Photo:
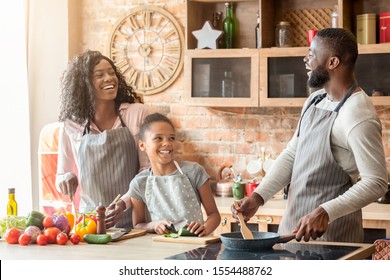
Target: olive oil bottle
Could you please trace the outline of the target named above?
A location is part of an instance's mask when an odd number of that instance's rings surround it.
[[[9,188],[8,191],[8,197],[9,199],[7,205],[7,215],[10,215],[17,216],[18,210],[18,208],[17,203],[15,199],[15,188]]]

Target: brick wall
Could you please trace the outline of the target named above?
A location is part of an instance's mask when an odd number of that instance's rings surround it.
[[[155,95],[145,96],[144,101],[151,109],[165,114],[172,119],[177,128],[180,147],[178,153],[181,159],[195,161],[203,165],[212,178],[212,182],[216,182],[218,169],[225,164],[232,164],[234,169],[238,173],[243,173],[244,178],[248,176],[245,170],[247,163],[261,155],[260,147],[265,147],[267,155],[277,156],[283,149],[293,134],[297,124],[300,112],[300,108],[225,108],[187,107],[181,103],[184,93],[185,86],[182,72],[174,84],[165,91]],[[107,46],[111,29],[120,18],[132,7],[145,4],[162,6],[176,17],[182,25],[184,32],[185,16],[185,0],[132,1],[128,0],[82,0],[80,6],[82,17],[82,41],[80,45],[80,51],[87,49],[96,49],[108,55]],[[390,171],[390,108],[378,106],[377,110],[383,125],[383,138],[388,165]]]

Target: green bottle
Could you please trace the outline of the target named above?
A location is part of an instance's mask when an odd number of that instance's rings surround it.
[[[232,8],[232,4],[230,3],[225,3],[226,9],[226,14],[225,18],[223,22],[224,42],[225,48],[233,48],[233,44],[235,35],[235,24],[234,19],[233,19],[231,10]]]

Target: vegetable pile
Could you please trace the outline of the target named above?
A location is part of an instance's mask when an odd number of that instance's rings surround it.
[[[64,245],[71,243],[75,245],[83,241],[86,235],[85,241],[88,243],[99,244],[105,244],[111,241],[111,235],[105,234],[96,234],[96,216],[92,213],[88,213],[88,215],[81,215],[78,219],[70,212],[58,212],[51,216],[46,216],[41,212],[33,210],[29,213],[27,217],[17,216],[8,216],[0,219],[0,236],[6,240],[8,244],[17,244],[25,246],[31,244],[36,244],[40,245],[53,244]],[[76,227],[74,230],[73,227],[76,220]],[[72,229],[74,233],[71,234]]]

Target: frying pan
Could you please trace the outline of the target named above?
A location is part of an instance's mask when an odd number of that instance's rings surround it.
[[[221,233],[220,238],[226,249],[232,250],[243,251],[250,251],[271,250],[274,245],[278,243],[285,243],[290,241],[295,238],[295,235],[287,235],[281,236],[277,233],[271,232],[264,232],[252,231],[254,239],[243,239],[241,232],[237,231],[238,232]]]

